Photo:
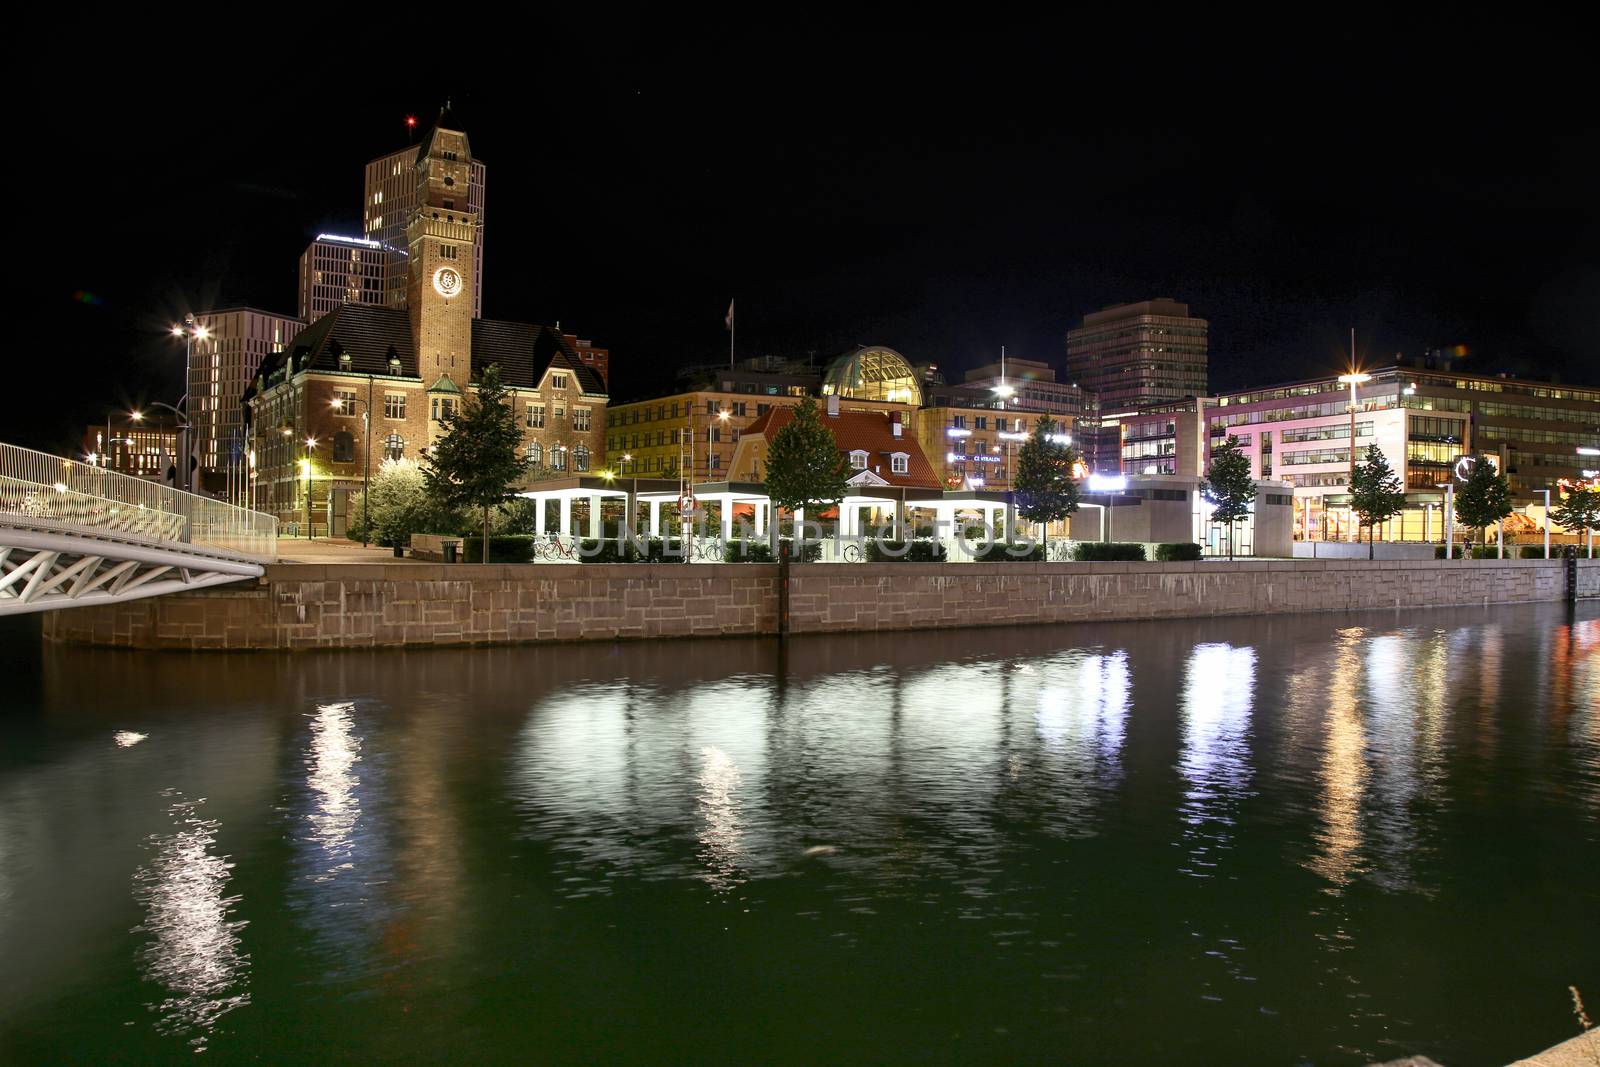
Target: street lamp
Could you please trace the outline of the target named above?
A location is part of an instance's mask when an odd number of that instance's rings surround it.
[[[312,539],[312,482],[311,461],[317,441],[315,437],[308,436],[305,440],[306,456],[300,460],[300,465],[305,477],[306,487],[306,499],[305,508],[306,516],[307,540]]]
[[[371,383],[369,378],[369,399],[365,401],[354,396],[349,399],[350,404],[366,404],[366,410],[362,412],[365,442],[364,449],[363,511],[362,519],[363,525],[363,547],[368,548],[369,528],[370,460],[371,451],[370,424],[371,407],[370,396]],[[344,413],[344,403],[336,397],[330,403],[337,412]]]
[[[209,339],[209,329],[195,321],[194,315],[186,315],[183,325],[172,325],[171,332],[174,337],[181,337],[185,342],[185,391],[179,402],[187,412],[187,403],[192,385],[192,345],[195,340]],[[179,474],[177,487],[189,492],[192,487],[189,482],[188,457],[191,447],[183,447],[178,450],[183,453],[178,464]],[[168,407],[183,420],[176,425],[179,439],[187,446],[187,439],[190,428],[187,418],[174,407],[162,404],[155,405]]]
[[[1371,380],[1370,374],[1353,370],[1351,373],[1338,376],[1338,383],[1350,385],[1349,413],[1350,417],[1349,440],[1351,502],[1349,523],[1351,535],[1350,540],[1355,540],[1354,482],[1356,462],[1356,414],[1358,406],[1356,386]]]

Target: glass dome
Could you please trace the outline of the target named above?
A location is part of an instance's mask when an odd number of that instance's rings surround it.
[[[906,403],[921,407],[922,401],[921,384],[912,366],[902,355],[892,349],[879,346],[859,346],[834,360],[824,372],[821,389],[823,395],[837,395],[847,398]]]

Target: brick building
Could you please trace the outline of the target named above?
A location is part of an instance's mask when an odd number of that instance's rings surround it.
[[[403,307],[346,303],[327,313],[261,364],[247,397],[251,443],[256,453],[255,506],[285,519],[342,532],[343,501],[383,459],[418,459],[440,434],[442,417],[456,410],[485,368],[497,364],[524,432],[523,448],[538,472],[579,472],[598,467],[604,459],[607,394],[603,377],[569,337],[553,327],[476,318],[478,219],[460,195],[474,167],[466,134],[451,128],[445,113],[414,153],[414,203],[404,227],[408,284]]]

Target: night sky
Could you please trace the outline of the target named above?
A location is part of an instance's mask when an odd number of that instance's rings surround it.
[[[1185,18],[1129,17],[925,41],[902,35],[808,37],[797,27],[679,41],[658,27],[521,34],[503,63],[486,44],[482,68],[425,61],[367,68],[309,48],[297,72],[294,47],[218,56],[211,67],[46,43],[36,54],[32,83],[50,88],[27,109],[44,151],[12,156],[13,180],[46,192],[51,233],[35,244],[14,202],[13,253],[44,247],[46,263],[25,270],[43,313],[23,318],[23,336],[70,387],[38,394],[2,439],[63,451],[108,410],[181,394],[181,351],[163,333],[185,310],[245,304],[293,314],[299,253],[316,232],[359,234],[362,164],[406,143],[405,114],[428,123],[448,96],[487,169],[485,315],[553,323],[612,349],[612,397],[626,400],[668,386],[675,366],[727,359],[724,310],[737,297],[740,353],[826,358],[857,342],[882,343],[958,374],[1000,352],[1064,365],[1064,330],[1110,303],[1170,295],[1210,321],[1213,390],[1306,377],[1343,364],[1351,325],[1364,359],[1464,343],[1476,368],[1600,383],[1600,143],[1591,60],[1582,33],[1460,21],[1207,28],[1194,8]]]

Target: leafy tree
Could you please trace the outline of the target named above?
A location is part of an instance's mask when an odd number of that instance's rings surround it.
[[[1509,516],[1513,510],[1509,482],[1483,455],[1475,456],[1467,481],[1455,492],[1455,512],[1457,520],[1464,526],[1477,532],[1481,542],[1487,528]]]
[[[425,457],[423,470],[430,497],[449,508],[470,508],[481,511],[484,536],[482,562],[487,563],[490,509],[504,503],[509,485],[524,474],[529,464],[520,447],[522,434],[515,413],[507,402],[497,364],[484,369],[475,394],[467,396],[458,410],[442,418],[443,434]]]
[[[775,434],[768,450],[766,466],[766,489],[774,505],[791,512],[803,508],[819,508],[838,503],[845,494],[849,468],[847,459],[840,455],[832,430],[821,421],[816,404],[808,397],[794,409],[794,417]]]
[[[464,521],[460,513],[437,505],[428,493],[423,471],[416,462],[405,459],[385,461],[372,476],[370,486],[370,506],[365,509],[370,525],[364,532],[361,519],[364,510],[361,493],[351,497],[349,536],[360,537],[365,532],[379,544],[389,546],[407,543],[413,533],[458,533]]]
[[[1050,439],[1057,434],[1057,424],[1046,415],[1039,419],[1032,435],[1020,448],[1014,485],[1018,513],[1029,522],[1043,524],[1063,520],[1079,509],[1079,486],[1071,477],[1073,466],[1077,459],[1076,449]]]
[[[1251,476],[1249,456],[1242,451],[1237,436],[1230,434],[1224,444],[1213,448],[1207,475],[1201,486],[1201,491],[1213,504],[1212,521],[1227,523],[1228,534],[1228,559],[1233,559],[1234,524],[1250,513],[1250,507],[1257,494],[1255,482]]]
[[[1593,559],[1594,543],[1594,529],[1600,526],[1600,489],[1581,487],[1565,493],[1560,504],[1551,510],[1551,516],[1557,524],[1573,533],[1581,535],[1587,532],[1589,557]]]
[[[1376,525],[1401,513],[1404,507],[1405,497],[1404,487],[1398,474],[1390,467],[1382,450],[1375,444],[1370,444],[1363,461],[1356,466],[1352,483],[1352,507],[1369,533],[1369,560],[1374,558],[1374,534]]]

